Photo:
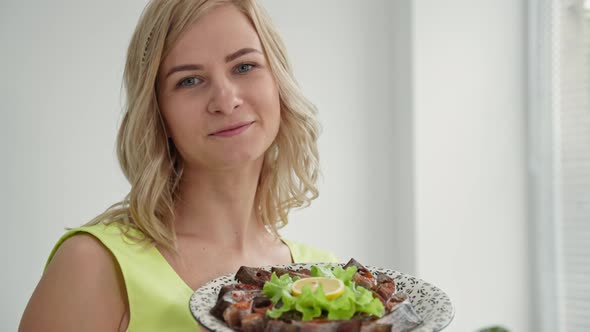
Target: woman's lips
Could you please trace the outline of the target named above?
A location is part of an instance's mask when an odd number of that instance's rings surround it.
[[[237,135],[243,132],[251,126],[254,122],[245,122],[247,123],[238,124],[234,126],[232,126],[228,129],[224,129],[214,133],[209,136],[225,137],[229,137]]]

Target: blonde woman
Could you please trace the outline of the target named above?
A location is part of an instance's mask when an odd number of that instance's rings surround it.
[[[316,111],[297,87],[281,40],[266,14],[254,0],[152,0],[145,8],[129,46],[124,77],[127,100],[126,110],[118,135],[118,156],[123,171],[131,184],[131,190],[127,197],[84,226],[68,231],[58,242],[50,256],[44,273],[23,315],[19,331],[142,331],[197,331],[198,325],[187,308],[192,291],[212,278],[236,271],[241,265],[258,266],[309,261],[337,261],[331,253],[280,238],[277,230],[287,224],[289,210],[309,204],[319,194],[315,186],[318,170]]]

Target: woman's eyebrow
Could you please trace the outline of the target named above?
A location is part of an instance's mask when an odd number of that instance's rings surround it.
[[[173,67],[168,73],[166,76],[167,79],[170,75],[171,75],[177,72],[184,71],[195,70],[199,70],[203,69],[203,66],[202,65],[190,64],[184,64],[186,65],[181,65]]]
[[[243,48],[239,50],[227,56],[226,56],[225,60],[226,62],[230,62],[244,55],[249,53],[256,52],[262,54],[262,52],[256,49],[252,48]]]
[[[195,64],[185,64],[183,65],[179,65],[174,67],[167,73],[166,78],[173,74],[177,72],[183,71],[196,70],[200,70],[204,68],[203,65]],[[246,54],[255,52],[261,54],[263,53],[257,49],[251,48],[243,48],[225,57],[225,62],[227,63],[232,61]]]

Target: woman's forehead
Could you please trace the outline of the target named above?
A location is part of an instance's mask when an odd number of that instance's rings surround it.
[[[213,9],[207,13],[188,28],[181,36],[177,43],[173,46],[164,63],[170,65],[188,61],[204,63],[212,61],[219,61],[225,59],[226,56],[243,48],[251,48],[262,51],[260,40],[256,31],[246,16],[233,5],[224,5]]]

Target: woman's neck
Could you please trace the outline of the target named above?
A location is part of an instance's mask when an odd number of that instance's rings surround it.
[[[255,199],[262,162],[261,160],[239,168],[230,170],[190,169],[185,168],[180,186],[179,197],[176,206],[175,230],[178,236],[184,236],[195,237],[201,240],[223,246],[242,252],[248,244],[262,235],[268,233],[258,218],[255,206]]]

